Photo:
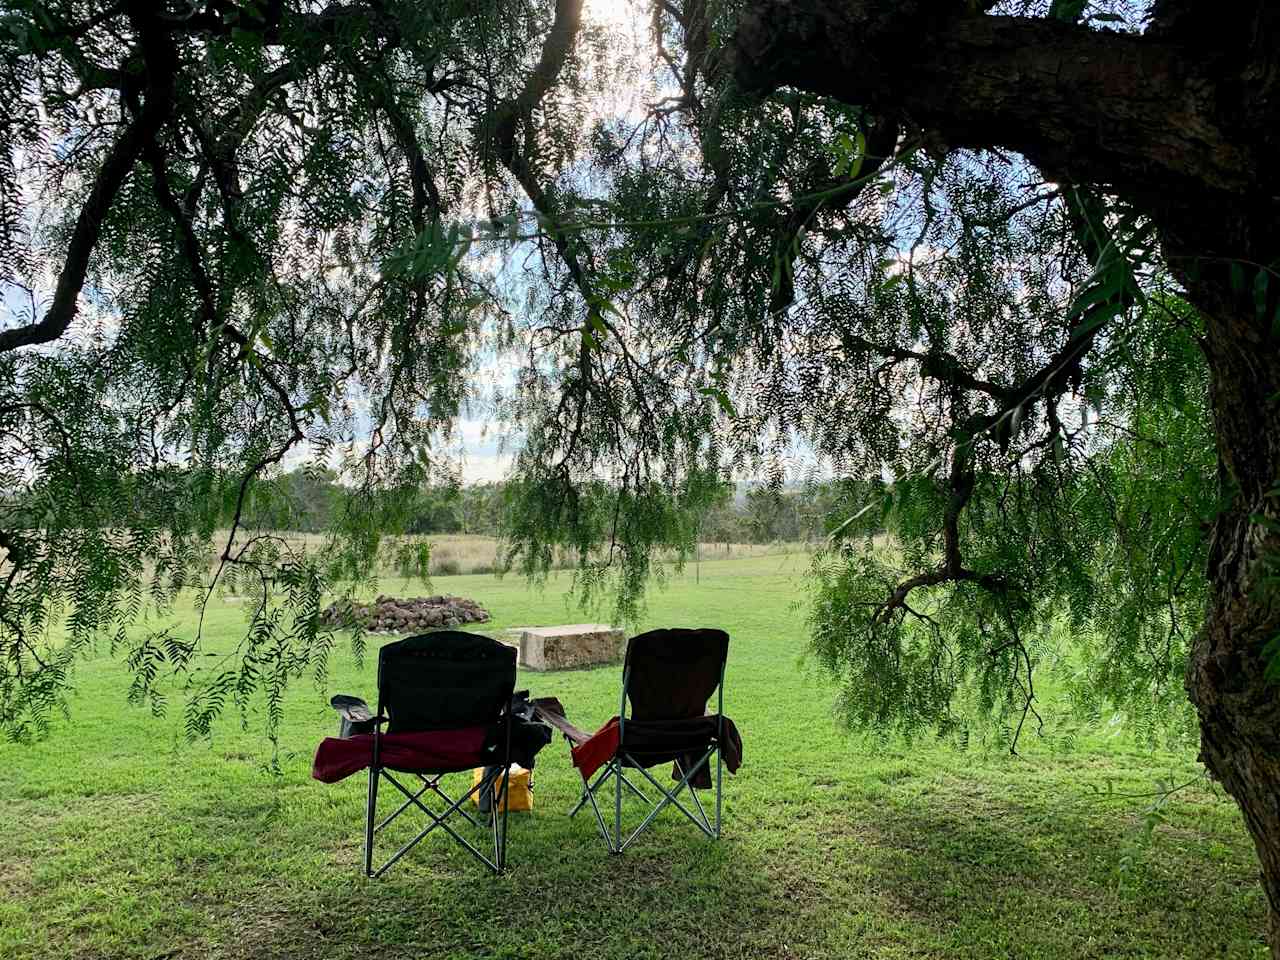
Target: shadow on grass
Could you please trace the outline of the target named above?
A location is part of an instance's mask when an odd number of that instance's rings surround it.
[[[1212,839],[1180,831],[1141,846],[1139,824],[1110,810],[1014,802],[970,786],[913,798],[891,797],[874,805],[836,798],[800,812],[778,843],[760,843],[747,823],[751,811],[734,810],[721,842],[710,842],[670,813],[621,857],[608,855],[589,820],[568,821],[558,809],[512,818],[511,868],[504,877],[490,878],[464,851],[442,838],[430,837],[381,881],[362,880],[358,810],[350,808],[343,839],[331,847],[305,883],[295,880],[246,912],[236,910],[220,955],[243,958],[318,956],[574,958],[875,956],[880,957],[1257,957],[1262,918],[1261,896],[1240,891],[1254,882],[1250,863],[1234,854],[1225,861],[1211,852]]]
[[[714,843],[673,821],[620,856],[611,856],[585,820],[574,821],[572,830],[513,817],[509,869],[502,877],[491,877],[471,857],[444,838],[432,835],[379,881],[359,878],[361,851],[355,842],[334,852],[329,886],[258,927],[256,936],[228,945],[227,955],[239,957],[294,957],[312,952],[325,956],[591,957],[758,956],[756,930],[776,927],[788,904],[768,896],[769,886],[748,847],[730,840]],[[533,841],[526,834],[535,828],[544,835]]]
[[[623,856],[608,855],[589,818],[566,819],[569,778],[551,778],[534,815],[512,815],[509,872],[495,879],[446,837],[430,836],[380,881],[362,879],[363,778],[330,790],[295,781],[230,782],[198,792],[153,796],[87,797],[66,803],[55,816],[30,803],[31,844],[6,844],[6,859],[17,867],[10,893],[43,900],[59,915],[62,944],[46,944],[34,956],[293,958],[503,957],[507,958],[792,957],[959,958],[1259,957],[1263,909],[1247,847],[1227,845],[1190,815],[1143,846],[1136,814],[1110,806],[1088,805],[1014,776],[996,783],[988,771],[974,776],[893,776],[859,785],[818,783],[809,791],[747,801],[748,792],[727,792],[725,839],[712,843],[670,810]]]
[[[920,935],[917,947],[931,943],[941,957],[1260,957],[1265,910],[1247,851],[1225,852],[1215,838],[1192,830],[1159,828],[1145,841],[1140,816],[1107,805],[1014,800],[991,794],[991,785],[973,781],[958,790],[896,803],[892,810],[859,814],[869,836],[862,852],[875,879],[874,894],[886,912],[908,921]]]

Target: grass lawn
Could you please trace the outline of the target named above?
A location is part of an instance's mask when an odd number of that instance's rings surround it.
[[[495,880],[446,838],[433,835],[378,882],[360,877],[364,776],[326,787],[308,777],[314,746],[336,726],[326,695],[342,691],[373,697],[374,656],[358,671],[348,649],[334,654],[328,691],[300,682],[290,693],[276,774],[260,720],[225,717],[210,742],[184,742],[179,708],[160,721],[125,703],[126,672],[106,659],[81,664],[72,718],[34,748],[0,743],[0,958],[359,957],[731,957],[972,958],[1263,957],[1264,906],[1251,847],[1233,805],[1199,786],[1177,794],[1148,845],[1142,839],[1144,800],[1099,796],[1150,792],[1157,778],[1194,778],[1193,758],[1152,752],[1122,736],[1082,735],[1069,753],[1029,738],[1023,756],[925,745],[874,745],[841,733],[832,719],[829,683],[799,664],[805,636],[799,586],[804,560],[764,557],[707,563],[652,599],[647,625],[720,625],[732,634],[725,704],[745,738],[744,767],[726,786],[724,839],[713,844],[672,811],[621,857],[608,856],[589,817],[565,818],[579,787],[560,740],[543,752],[536,773],[536,810],[512,817],[508,873]],[[539,595],[515,577],[437,577],[433,590],[472,596],[495,614],[493,626],[576,621],[555,583]],[[620,670],[521,674],[521,686],[562,698],[579,726],[596,726],[616,710]],[[233,636],[244,611],[227,603],[211,613],[214,638]]]

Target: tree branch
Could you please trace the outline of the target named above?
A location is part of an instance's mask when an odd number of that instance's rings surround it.
[[[563,67],[573,46],[581,24],[582,0],[556,0],[555,19],[545,41],[537,67],[516,96],[498,105],[481,123],[483,141],[517,180],[537,211],[549,222],[548,231],[559,254],[584,296],[592,296],[585,273],[564,232],[557,227],[555,211],[526,154],[517,147],[516,134],[521,120],[527,122]]]
[[[1200,75],[1201,60],[1187,48],[1151,37],[1122,34],[1049,19],[965,13],[960,4],[943,0],[905,0],[891,5],[862,0],[822,5],[809,0],[755,0],[741,21],[734,39],[737,79],[744,88],[765,91],[790,86],[882,112],[898,111],[948,146],[1016,149],[1046,172],[1098,175],[1130,195],[1161,199],[1162,192],[1181,185],[1243,193],[1255,186],[1272,161],[1241,146],[1241,139],[1223,131],[1224,113],[1210,78]]]
[[[959,518],[974,492],[975,478],[969,453],[964,447],[957,447],[953,455],[949,481],[951,492],[943,519],[943,557],[938,566],[899,583],[873,616],[872,624],[886,624],[895,610],[904,609],[910,593],[917,588],[949,582],[970,582],[994,593],[1005,593],[1009,587],[1007,580],[998,574],[977,572],[964,566],[960,548]]]
[[[789,307],[795,300],[794,264],[799,254],[801,238],[820,211],[844,211],[873,182],[874,174],[892,158],[898,142],[901,127],[895,117],[871,121],[865,137],[865,155],[857,166],[844,175],[833,177],[824,159],[814,158],[819,169],[813,182],[806,184],[799,192],[804,196],[787,213],[783,226],[774,239],[773,257],[783,267],[778,272],[778,281],[770,296],[770,312],[776,315]]]
[[[0,353],[57,340],[68,330],[78,310],[78,299],[87,274],[88,264],[111,206],[146,145],[153,141],[172,112],[174,79],[177,67],[176,55],[165,34],[153,21],[145,3],[129,3],[130,18],[139,32],[138,46],[146,67],[145,102],[139,115],[128,124],[109,150],[79,211],[50,306],[41,321],[0,332]]]

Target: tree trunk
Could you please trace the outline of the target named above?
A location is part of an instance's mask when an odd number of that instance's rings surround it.
[[[1280,687],[1266,677],[1267,646],[1280,632],[1280,537],[1271,523],[1280,519],[1280,439],[1277,417],[1280,401],[1280,342],[1270,329],[1280,283],[1264,283],[1269,294],[1260,305],[1253,299],[1258,268],[1246,268],[1221,264],[1206,271],[1183,271],[1190,295],[1206,316],[1205,348],[1211,372],[1211,398],[1225,490],[1231,501],[1214,523],[1208,573],[1211,585],[1211,606],[1189,657],[1186,687],[1200,718],[1202,761],[1239,805],[1258,854],[1269,911],[1267,935],[1272,957],[1280,960]]]
[[[1222,582],[1232,576],[1220,568],[1215,578],[1216,600],[1193,649],[1188,668],[1187,688],[1200,716],[1201,759],[1239,806],[1259,857],[1262,884],[1268,901],[1268,941],[1273,958],[1280,958],[1280,748],[1276,733],[1280,725],[1275,686],[1265,679],[1262,646],[1276,634],[1275,603],[1256,597],[1256,591],[1243,582]],[[1217,527],[1237,542],[1256,540],[1248,531],[1255,526],[1246,515],[1233,511],[1232,519],[1221,518]],[[1256,547],[1244,547],[1257,558]]]

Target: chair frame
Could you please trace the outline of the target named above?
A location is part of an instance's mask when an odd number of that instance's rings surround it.
[[[485,766],[481,779],[459,798],[454,799],[440,787],[441,778],[452,773],[471,773],[472,768],[461,770],[397,772],[407,776],[417,776],[423,783],[414,793],[381,764],[381,727],[391,719],[383,713],[381,684],[379,684],[378,709],[374,721],[372,762],[370,766],[366,809],[364,870],[368,878],[378,878],[432,832],[439,827],[495,874],[505,871],[507,840],[507,795],[510,781],[512,716],[509,704],[503,708],[502,717],[504,747],[500,762]],[[410,808],[415,807],[432,821],[375,869],[375,841],[378,833]],[[456,812],[476,828],[486,829],[464,806],[477,793],[486,789],[493,790],[500,779],[502,788],[495,792],[489,805],[488,828],[492,845],[492,856],[486,855],[446,822]],[[395,811],[376,824],[378,785],[384,778],[406,798]],[[423,794],[435,794],[447,804],[439,814],[422,802]]]
[[[599,831],[610,853],[619,855],[638,838],[667,806],[673,806],[710,839],[719,839],[721,835],[723,767],[723,688],[726,663],[722,663],[717,688],[717,728],[714,740],[698,761],[685,770],[679,760],[674,761],[682,777],[670,791],[625,750],[626,711],[631,670],[630,665],[624,671],[619,711],[619,746],[616,754],[603,767],[593,781],[584,776],[582,794],[569,814],[571,818],[588,803],[592,808]],[[624,789],[649,804],[649,798],[625,776],[624,769],[628,766],[638,771],[662,795],[639,825],[623,839],[622,804]],[[709,761],[713,754],[716,762],[714,823],[709,817],[690,782],[693,776]],[[614,811],[612,832],[597,802],[597,795],[612,778],[614,783]],[[678,799],[679,792],[687,787],[697,811],[697,816]]]

